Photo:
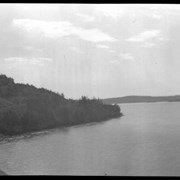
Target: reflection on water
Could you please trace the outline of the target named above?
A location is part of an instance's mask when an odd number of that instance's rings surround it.
[[[124,104],[120,106],[124,115],[123,117],[100,123],[95,123],[48,131],[37,134],[26,135],[26,137],[18,137],[8,142],[3,141],[0,145],[0,169],[1,169],[9,174],[51,174],[84,175],[162,175],[176,175],[174,176],[180,175],[180,130],[180,103],[145,103],[141,104]]]

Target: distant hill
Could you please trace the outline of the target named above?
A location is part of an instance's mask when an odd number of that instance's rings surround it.
[[[80,100],[66,99],[63,94],[56,93],[51,91],[44,88],[37,88],[32,85],[15,83],[13,79],[9,78],[5,75],[0,75],[0,134],[7,135],[18,135],[23,134],[29,132],[39,131],[47,129],[55,128],[74,125],[92,122],[102,121],[121,116],[121,111],[119,105],[108,105],[104,104],[100,99],[89,99],[83,95]]]
[[[176,102],[180,101],[180,95],[176,95],[174,96],[129,96],[113,98],[102,99],[103,103],[108,104],[114,104],[131,103],[141,103],[148,102],[146,103],[151,102]]]

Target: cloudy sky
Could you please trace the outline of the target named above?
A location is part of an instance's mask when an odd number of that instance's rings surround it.
[[[16,82],[32,84],[38,87],[43,87],[60,93],[64,93],[66,98],[78,98],[84,95],[91,97],[93,96],[102,98],[132,95],[169,95],[180,94],[180,5],[166,5],[148,4],[144,5],[114,4],[31,4],[0,4],[0,73],[5,74],[10,77],[14,78]]]

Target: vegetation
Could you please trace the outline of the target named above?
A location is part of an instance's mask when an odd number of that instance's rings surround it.
[[[53,128],[58,127],[67,126],[85,123],[92,122],[107,120],[111,118],[115,118],[121,116],[120,106],[116,105],[108,105],[104,104],[100,99],[89,99],[84,96],[80,100],[66,99],[63,94],[55,93],[49,90],[42,88],[37,88],[31,85],[25,84],[14,83],[14,79],[6,77],[6,75],[0,75],[0,134],[9,135],[15,135],[30,132]]]
[[[0,176],[6,176],[7,174],[1,170],[0,171]]]

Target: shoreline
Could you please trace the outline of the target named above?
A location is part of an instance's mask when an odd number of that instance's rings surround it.
[[[52,131],[59,130],[63,130],[67,128],[76,127],[78,128],[79,127],[86,125],[91,125],[100,123],[112,120],[113,119],[119,118],[125,115],[123,113],[119,113],[121,114],[117,117],[112,118],[99,121],[95,121],[80,123],[69,125],[62,126],[51,128],[41,130],[37,131],[26,132],[21,134],[12,135],[8,135],[0,134],[0,144],[4,142],[2,141],[5,141],[5,143],[10,142],[14,140],[21,139],[25,137],[29,138],[39,135],[46,134]],[[0,171],[1,173],[1,169]]]

